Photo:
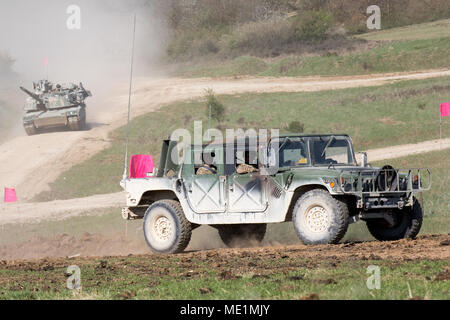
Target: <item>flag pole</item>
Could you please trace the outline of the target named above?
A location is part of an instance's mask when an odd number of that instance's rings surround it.
[[[442,116],[440,113],[439,118],[439,150],[442,150]]]
[[[128,114],[126,132],[126,148],[125,152],[124,169],[123,180],[126,181],[128,174],[128,156],[129,134],[130,119],[131,109],[131,103],[132,85],[133,77],[134,57],[135,45],[136,23],[136,14],[134,14],[133,19],[133,35],[132,44],[131,55],[130,78],[129,88],[128,107]]]

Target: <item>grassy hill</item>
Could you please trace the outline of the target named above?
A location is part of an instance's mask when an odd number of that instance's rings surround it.
[[[446,68],[450,68],[450,37],[420,40],[399,41],[373,44],[371,49],[364,50],[360,49],[354,52],[332,51],[323,51],[315,54],[295,55],[294,54],[275,58],[263,58],[247,55],[228,60],[220,60],[215,59],[178,64],[173,72],[174,75],[185,77],[231,77],[251,75],[256,76],[271,76],[275,77],[290,76],[304,76],[319,75],[324,76],[347,75],[355,75],[394,72],[400,72]]]
[[[345,75],[418,70],[440,68],[448,68],[450,8],[445,0],[437,0],[429,4],[419,0],[383,1],[370,3],[380,5],[382,16],[382,30],[368,32],[366,11],[368,4],[366,0],[345,1],[267,0],[236,1],[200,0],[193,3],[169,1],[163,13],[168,23],[170,34],[166,47],[168,68],[173,75],[188,77],[211,77],[253,75],[266,76]]]
[[[298,51],[301,47],[312,44],[317,48],[331,39],[345,39],[345,36],[368,32],[366,22],[369,15],[365,12],[369,5],[366,0],[341,1],[327,0],[316,1],[302,0],[250,0],[246,1],[232,0],[199,0],[192,2],[169,0],[162,7],[162,14],[166,19],[171,35],[167,47],[168,58],[172,60],[190,60],[194,57],[214,55],[227,58],[250,54],[262,57],[273,57]],[[372,1],[370,5],[379,5],[382,16],[382,29],[386,29],[450,18],[450,8],[446,0],[435,0],[431,3],[418,0],[387,0],[385,1]]]

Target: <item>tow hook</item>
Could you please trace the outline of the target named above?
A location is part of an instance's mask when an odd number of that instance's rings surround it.
[[[122,218],[125,220],[137,220],[138,216],[132,212],[132,211],[125,207],[126,208],[122,208]]]
[[[399,210],[403,210],[405,204],[404,201],[399,201],[398,204],[398,208]]]

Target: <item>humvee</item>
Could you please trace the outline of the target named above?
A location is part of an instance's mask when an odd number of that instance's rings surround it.
[[[431,189],[431,173],[429,169],[395,169],[391,166],[376,168],[367,162],[367,155],[363,153],[362,161],[358,165],[351,138],[347,135],[286,135],[269,139],[258,148],[259,157],[244,143],[233,142],[194,146],[180,150],[179,142],[168,140],[163,142],[159,167],[153,176],[137,179],[124,178],[120,183],[127,195],[127,207],[122,209],[123,219],[143,219],[144,236],[153,252],[164,254],[182,252],[189,244],[192,230],[202,225],[208,225],[216,228],[223,242],[229,246],[262,242],[268,223],[292,222],[300,240],[308,245],[337,243],[345,236],[349,223],[364,220],[372,236],[381,241],[416,237],[421,228],[424,212],[420,199],[422,192]],[[239,174],[236,168],[243,162],[250,162],[255,168],[254,172]],[[202,164],[215,169],[209,174],[199,174]]]

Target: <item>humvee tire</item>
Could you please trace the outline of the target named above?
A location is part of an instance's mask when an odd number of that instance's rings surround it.
[[[225,225],[217,227],[220,237],[226,246],[231,248],[234,247],[246,247],[250,246],[259,245],[262,241],[264,239],[267,227],[267,224],[250,224],[246,225]]]
[[[414,239],[420,231],[422,225],[424,212],[421,204],[415,197],[413,207],[406,207],[402,210],[396,210],[393,215],[394,222],[395,222],[394,226],[389,225],[387,221],[383,219],[373,219],[367,221],[367,226],[369,231],[376,240],[383,241],[392,241],[407,238]]]
[[[143,227],[145,239],[153,252],[161,254],[168,254],[179,253],[185,250],[190,241],[192,232],[192,227],[190,222],[185,217],[180,203],[174,200],[162,200],[156,202],[149,207],[145,214]]]
[[[298,237],[303,243],[308,245],[323,244],[336,244],[342,239],[347,231],[349,222],[349,211],[346,203],[331,196],[327,191],[320,189],[316,189],[306,193],[297,200],[293,213],[293,224]]]
[[[33,125],[27,125],[29,126],[24,126],[24,128],[26,132],[27,135],[30,136],[35,135],[37,132],[36,127]]]

